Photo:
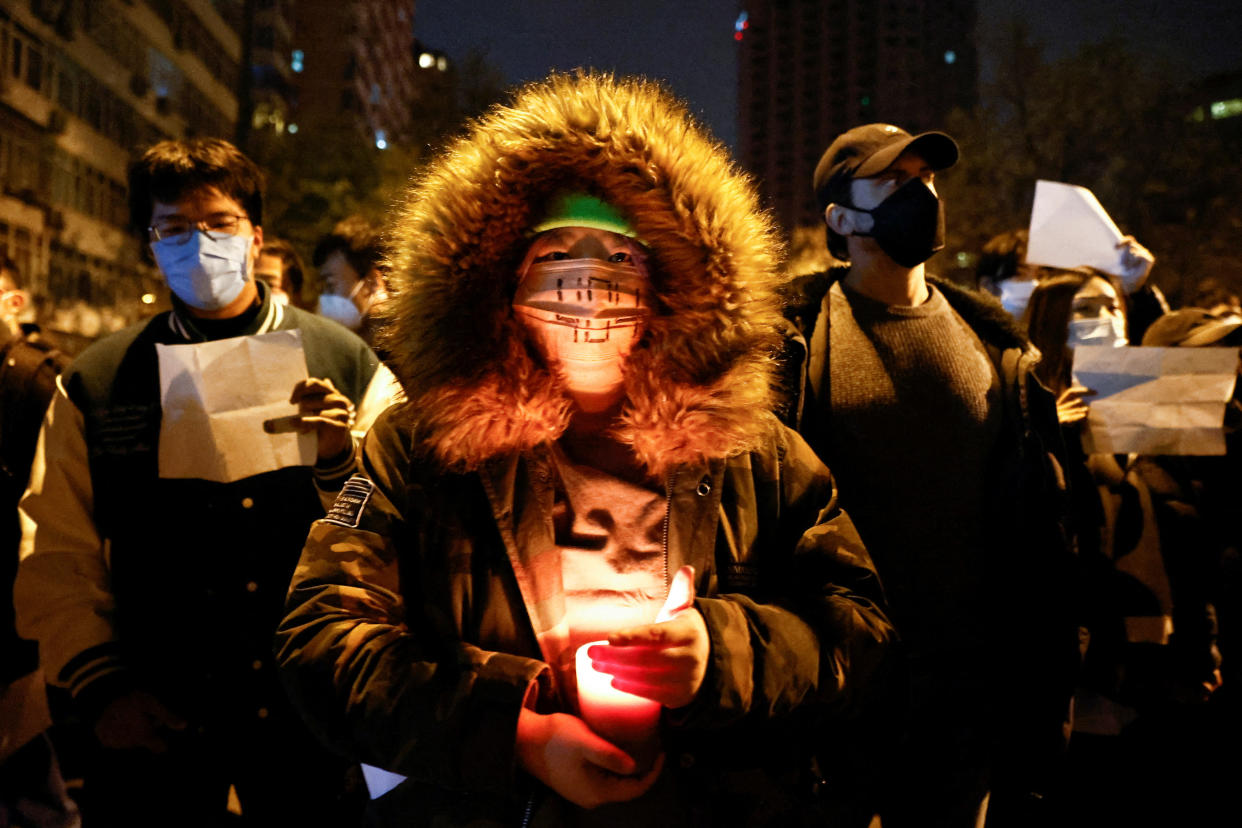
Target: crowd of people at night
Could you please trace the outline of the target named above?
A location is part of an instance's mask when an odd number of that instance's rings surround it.
[[[129,169],[130,219],[171,291],[171,310],[97,341],[70,360],[23,318],[31,297],[11,260],[0,271],[0,481],[5,499],[3,648],[0,681],[0,827],[293,826],[990,826],[1192,825],[1238,813],[1233,656],[1240,597],[1238,398],[1225,404],[1222,455],[1103,453],[1086,438],[1097,390],[1074,373],[1076,347],[1242,348],[1242,301],[1218,284],[1173,310],[1150,276],[1157,259],[1131,236],[1117,243],[1118,273],[1030,263],[1025,229],[1003,234],[983,247],[975,286],[933,276],[947,218],[936,180],[960,159],[953,137],[873,122],[845,131],[827,147],[806,190],[822,212],[832,268],[790,276],[779,231],[748,177],[665,89],[646,81],[582,71],[527,85],[454,137],[417,175],[381,229],[354,215],[340,221],[305,260],[264,221],[264,171],[224,139],[166,140],[145,149]],[[295,344],[306,377],[279,389],[286,418],[239,408],[232,421],[259,434],[291,428],[312,451],[235,476],[192,471],[178,445],[226,456],[207,419],[172,410],[172,353],[193,355],[222,390],[249,383],[249,350],[211,347],[277,341]]]

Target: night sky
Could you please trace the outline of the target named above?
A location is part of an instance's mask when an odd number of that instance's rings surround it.
[[[664,80],[724,142],[736,146],[736,47],[732,28],[741,4],[732,0],[416,0],[415,33],[423,43],[459,59],[473,48],[481,49],[511,83],[543,78],[549,70],[589,66],[625,74],[642,74]],[[1113,35],[1129,39],[1142,51],[1169,62],[1184,79],[1192,79],[1217,72],[1242,71],[1242,3],[1229,0],[978,0],[978,39],[983,77],[990,78],[1001,33],[1014,18],[1023,19],[1051,58]]]

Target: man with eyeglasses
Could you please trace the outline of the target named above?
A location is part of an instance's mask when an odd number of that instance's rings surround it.
[[[354,465],[353,412],[374,373],[377,359],[363,341],[337,324],[277,302],[253,272],[262,247],[262,174],[252,162],[225,140],[164,141],[148,149],[130,169],[131,220],[143,233],[172,294],[172,310],[93,344],[66,370],[48,412],[22,510],[25,533],[15,595],[20,631],[39,642],[44,673],[73,695],[75,713],[96,737],[85,772],[84,819],[91,826],[216,825],[226,818],[232,791],[248,825],[357,825],[359,810],[346,792],[347,766],[318,747],[284,697],[270,658],[272,634],[308,528]],[[161,386],[156,346],[209,341],[298,328],[310,376],[290,391],[301,413],[294,427],[318,434],[317,465],[287,467],[229,482],[160,478]]]

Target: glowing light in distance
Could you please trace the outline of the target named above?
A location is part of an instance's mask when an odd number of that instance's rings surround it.
[[[1236,98],[1227,100],[1213,102],[1210,107],[1211,117],[1214,119],[1222,119],[1242,115],[1242,98]]]
[[[742,11],[736,20],[734,26],[735,31],[734,36],[735,41],[741,41],[744,35],[744,31],[749,28],[748,12]]]

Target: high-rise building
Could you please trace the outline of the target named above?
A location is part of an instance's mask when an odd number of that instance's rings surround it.
[[[239,124],[239,144],[246,145],[250,132],[267,130],[277,134],[284,133],[290,124],[297,74],[302,68],[301,60],[294,46],[294,15],[298,0],[249,0],[238,29],[243,38],[249,38],[248,50],[244,49],[244,61],[249,65],[249,73],[242,78],[240,117],[247,121]]]
[[[913,132],[941,127],[952,108],[972,106],[976,97],[975,0],[745,0],[733,35],[739,43],[739,150],[742,163],[757,177],[764,198],[787,230],[821,223],[810,185],[816,163],[833,138],[850,127],[869,122],[892,122]]]
[[[45,323],[67,335],[94,336],[150,313],[166,294],[155,270],[141,259],[139,242],[127,232],[126,170],[129,162],[143,147],[167,137],[204,136],[232,137],[238,113],[237,89],[242,48],[240,37],[227,16],[236,17],[241,0],[93,0],[78,2],[0,0],[0,245],[15,262],[45,311]]]
[[[416,96],[416,60],[413,30],[414,0],[300,0],[293,40],[295,100],[290,119],[299,131],[309,134],[324,130],[354,130],[383,150],[390,143],[408,140],[411,127],[411,104]]]

